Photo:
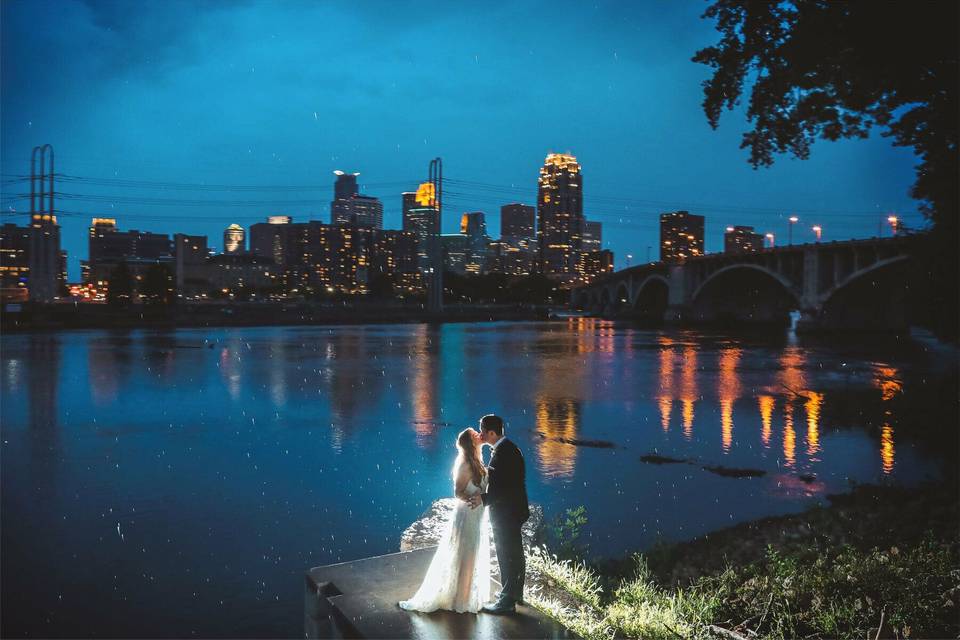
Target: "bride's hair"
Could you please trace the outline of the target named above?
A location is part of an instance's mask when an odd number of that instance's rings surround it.
[[[457,438],[456,444],[459,454],[454,466],[454,476],[455,478],[462,464],[468,465],[475,485],[479,486],[482,478],[486,474],[486,470],[480,459],[479,450],[471,435],[472,429],[468,428],[460,432]]]

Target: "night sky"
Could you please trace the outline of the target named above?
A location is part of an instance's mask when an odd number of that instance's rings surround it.
[[[26,222],[29,184],[15,178],[28,174],[31,148],[46,143],[54,145],[62,195],[56,202],[72,281],[79,278],[79,259],[87,257],[86,229],[92,216],[116,216],[121,229],[208,234],[212,247],[222,248],[222,230],[233,221],[247,226],[275,213],[328,221],[334,169],[360,172],[361,189],[384,200],[386,227],[400,227],[400,193],[425,178],[429,159],[441,155],[447,179],[444,230],[454,232],[463,211],[485,210],[491,235],[499,235],[499,205],[510,201],[535,202],[537,171],[548,151],[574,153],[583,167],[586,217],[604,222],[604,245],[616,252],[618,269],[632,252],[634,264],[657,254],[657,215],[681,207],[707,216],[707,251],[721,250],[723,227],[747,223],[786,242],[786,216],[800,215],[794,242],[811,239],[810,224],[822,224],[825,240],[872,236],[891,210],[912,226],[923,223],[909,194],[915,160],[910,150],[896,149],[876,132],[867,141],[817,142],[807,162],[781,157],[772,169],[752,170],[738,141],[747,124],[742,111],[724,114],[719,131],[711,131],[701,109],[701,84],[710,70],[689,60],[698,49],[717,42],[713,22],[701,19],[704,2],[585,3],[581,2],[456,3],[390,2],[94,2],[2,0],[2,197],[3,221]]]

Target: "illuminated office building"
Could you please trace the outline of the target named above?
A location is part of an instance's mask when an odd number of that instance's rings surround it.
[[[724,253],[740,253],[755,252],[763,249],[763,243],[764,239],[763,235],[755,232],[753,226],[733,226],[726,229],[724,236]]]
[[[30,275],[28,287],[30,301],[51,302],[60,295],[63,277],[61,271],[60,229],[56,216],[48,213],[36,213],[31,216],[30,231],[30,244],[28,256]]]
[[[548,154],[538,179],[538,225],[537,234],[539,249],[539,269],[546,275],[569,284],[576,278],[577,264],[580,258],[584,225],[583,213],[581,168],[574,156],[565,154]]]
[[[390,275],[399,286],[418,286],[419,278],[417,271],[417,237],[415,233],[396,230],[378,230],[368,227],[348,225],[329,225],[319,221],[308,222],[279,224],[258,223],[251,226],[251,252],[255,255],[271,258],[276,266],[274,271],[285,293],[296,295],[309,295],[339,292],[352,294],[366,291],[372,277],[379,273]]]
[[[423,287],[418,267],[417,236],[413,231],[393,230],[382,230],[375,233],[374,246],[371,257],[371,268],[370,277],[381,274],[389,276],[395,286],[406,292],[418,291]]]
[[[30,266],[29,262],[30,240],[31,231],[30,227],[22,227],[12,223],[5,223],[0,228],[0,299],[4,302],[23,302],[29,300],[29,286]]]
[[[357,182],[358,173],[348,173],[338,170],[333,173],[337,176],[334,186],[334,199],[331,203],[331,224],[341,226],[354,226],[378,229],[383,229],[383,205],[377,198],[360,194]]]
[[[581,257],[579,273],[579,283],[586,284],[601,276],[613,273],[614,269],[614,255],[612,251],[608,250],[592,250],[582,252]]]
[[[533,240],[535,236],[535,210],[534,206],[517,203],[512,203],[501,206],[501,215],[500,234],[501,240],[513,243],[523,240]]]
[[[532,239],[522,239],[510,241],[502,240],[488,242],[487,250],[488,254],[486,271],[494,273],[501,273],[518,276],[529,275],[534,273],[536,265],[536,241]]]
[[[232,224],[223,232],[223,253],[230,254],[237,254],[244,253],[246,249],[246,242],[244,228],[237,224]]]
[[[94,218],[88,232],[88,260],[81,262],[83,281],[88,284],[107,285],[114,271],[121,263],[125,263],[133,278],[135,291],[151,265],[160,264],[167,266],[172,274],[176,268],[170,235],[134,230],[122,232],[118,230],[116,220],[112,218]]]
[[[264,223],[256,223],[250,227],[250,252],[262,256],[272,258],[276,264],[281,267],[285,266],[287,235],[293,221],[291,216],[278,215],[268,217],[268,221]]]
[[[691,214],[687,211],[677,211],[660,215],[660,261],[678,261],[704,254],[704,216]]]
[[[598,251],[602,249],[602,223],[598,221],[590,221],[584,220],[584,231],[582,243],[582,250],[585,252],[594,251]]]
[[[179,234],[175,234],[173,242],[175,286],[178,295],[189,298],[197,296],[205,292],[207,285],[206,275],[204,266],[209,256],[206,236]]]
[[[440,213],[436,205],[433,183],[426,182],[420,185],[417,192],[413,193],[412,198],[409,193],[403,193],[403,230],[413,232],[417,237],[418,246],[417,250],[419,266],[421,273],[427,273],[434,263],[433,252],[438,257],[442,256],[440,236]]]

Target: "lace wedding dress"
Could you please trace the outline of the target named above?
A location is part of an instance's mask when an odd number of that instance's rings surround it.
[[[472,508],[461,500],[457,500],[452,516],[445,529],[420,588],[412,598],[398,603],[401,608],[412,611],[431,612],[441,609],[463,613],[468,612],[477,613],[488,600],[490,593],[490,553],[486,509],[481,506]],[[472,480],[468,482],[466,493],[471,496],[486,490],[487,479],[484,475],[479,488]]]

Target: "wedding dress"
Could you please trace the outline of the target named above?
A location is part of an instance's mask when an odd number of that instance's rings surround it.
[[[441,609],[463,613],[468,612],[477,613],[490,597],[490,555],[487,517],[483,506],[472,508],[463,501],[458,499],[452,515],[446,527],[421,585],[416,593],[411,599],[399,602],[399,606],[405,610],[431,612]],[[486,491],[487,479],[484,475],[479,488],[471,479],[467,484],[466,493],[472,495]]]

